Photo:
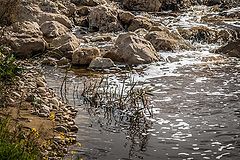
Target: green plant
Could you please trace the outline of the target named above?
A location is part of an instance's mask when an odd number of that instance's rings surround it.
[[[13,81],[17,75],[19,75],[22,70],[16,63],[16,59],[15,59],[14,55],[10,54],[8,55],[1,60],[0,58],[0,81],[5,82],[13,82]]]
[[[38,141],[38,136],[37,132],[33,129],[32,130],[24,131],[22,126],[18,124],[16,124],[8,118],[0,118],[0,159],[3,160],[35,160],[40,158],[40,151],[39,149],[37,139]]]

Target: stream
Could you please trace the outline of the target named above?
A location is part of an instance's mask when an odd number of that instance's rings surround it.
[[[239,59],[212,53],[212,50],[217,48],[222,45],[220,42],[209,44],[202,42],[191,42],[198,49],[189,51],[159,52],[162,58],[160,62],[139,66],[132,68],[132,77],[141,85],[150,87],[152,90],[151,104],[153,107],[153,117],[148,119],[147,124],[140,124],[134,127],[123,127],[117,123],[109,123],[104,117],[104,113],[100,113],[100,117],[95,117],[90,114],[81,102],[74,97],[74,91],[76,85],[80,91],[83,87],[83,81],[92,81],[98,77],[105,75],[109,76],[111,80],[121,84],[122,82],[121,76],[129,71],[123,69],[117,72],[107,70],[103,72],[94,72],[84,69],[74,69],[68,76],[68,91],[66,97],[71,105],[74,105],[78,109],[78,114],[75,120],[79,128],[77,135],[77,139],[79,143],[69,148],[69,154],[66,159],[71,158],[89,160],[125,160],[129,159],[162,160],[172,159],[181,160],[200,160],[205,159],[238,160],[240,156],[240,65]],[[152,14],[152,19],[156,21],[160,21],[172,29],[179,27],[184,28],[188,28],[194,26],[208,26],[217,30],[222,27],[205,23],[200,21],[201,17],[207,14],[211,14],[208,7],[198,6],[193,9],[182,13],[176,17],[168,17],[160,18]],[[60,88],[64,74],[64,70],[45,67],[44,70],[49,86],[59,93]],[[240,28],[239,22],[229,21],[225,23]],[[111,46],[111,44],[94,44],[99,47],[104,46]]]

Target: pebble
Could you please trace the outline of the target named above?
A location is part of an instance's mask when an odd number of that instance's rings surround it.
[[[66,127],[62,126],[57,126],[55,129],[56,131],[66,133],[68,132],[68,129]]]
[[[46,88],[44,87],[39,87],[38,90],[38,92],[42,94],[46,94]]]
[[[37,87],[46,87],[46,83],[40,79],[37,79],[36,83],[37,85]]]
[[[48,114],[46,113],[39,113],[38,115],[41,117],[48,117]]]
[[[50,103],[54,104],[58,109],[59,106],[59,102],[57,98],[55,97],[51,99],[50,98]]]
[[[74,125],[70,127],[70,131],[73,132],[77,132],[78,130],[78,129],[77,125]]]
[[[12,94],[18,98],[22,97],[21,96],[20,94],[16,92],[12,92]]]

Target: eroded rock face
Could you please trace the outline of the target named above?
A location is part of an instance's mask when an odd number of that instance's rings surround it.
[[[157,51],[163,50],[164,51],[170,51],[182,49],[187,49],[189,48],[187,44],[182,40],[184,39],[177,38],[177,35],[175,36],[166,29],[165,29],[161,31],[152,31],[148,33],[145,37],[147,40],[151,42],[154,47]]]
[[[100,56],[100,50],[98,48],[94,47],[90,47],[88,48],[79,48],[76,50],[74,52],[72,56],[72,64],[77,65],[89,65],[94,58],[95,60],[95,58]]]
[[[117,18],[117,12],[116,12],[105,6],[101,5],[101,6],[94,7],[90,12],[89,17],[88,15],[89,23],[89,27],[91,31],[109,32],[115,31],[119,31],[123,29]]]
[[[144,39],[137,36],[137,34],[133,33],[123,33],[125,34],[120,34],[117,39],[115,44],[115,48],[111,51],[107,53],[106,54],[104,57],[112,59],[113,61],[120,62],[131,65],[136,64],[141,64],[154,62],[159,60],[159,56],[154,48],[150,42]]]
[[[47,45],[46,41],[43,38],[42,32],[40,31],[40,27],[37,23],[33,22],[26,21],[24,22],[19,22],[15,23],[11,26],[6,28],[6,30],[2,39],[3,43],[8,45],[11,47],[12,51],[16,53],[17,56],[24,57],[28,57],[35,53],[42,52],[46,49]]]
[[[130,10],[138,11],[142,11],[155,12],[160,10],[162,4],[161,1],[163,0],[123,0],[123,3],[124,7],[125,7]]]
[[[239,39],[237,40],[228,42],[228,44],[224,46],[219,48],[219,49],[216,50],[216,53],[220,53],[228,55],[232,57],[236,57],[240,58],[240,41]]]

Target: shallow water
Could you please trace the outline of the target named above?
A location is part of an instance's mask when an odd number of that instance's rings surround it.
[[[162,56],[163,61],[148,65],[142,65],[133,69],[133,76],[136,81],[141,82],[142,85],[151,87],[153,90],[152,102],[154,114],[153,118],[148,118],[147,122],[139,124],[134,127],[122,127],[119,123],[109,122],[99,110],[100,116],[95,117],[88,113],[85,108],[77,99],[73,91],[78,85],[81,91],[83,81],[90,81],[102,74],[110,76],[112,80],[122,84],[121,78],[122,72],[112,73],[91,73],[85,70],[69,74],[69,83],[67,97],[70,103],[74,104],[79,111],[76,119],[76,123],[79,127],[78,135],[78,141],[82,144],[70,147],[70,153],[74,153],[74,155],[68,155],[66,159],[72,156],[90,160],[95,159],[103,160],[124,159],[144,159],[148,160],[169,159],[181,159],[192,160],[213,159],[236,160],[240,159],[240,63],[239,59],[227,57],[209,52],[220,44],[206,44],[194,43],[197,49],[193,51],[165,52],[158,53]],[[207,8],[202,9],[198,7],[194,12],[184,13],[177,18],[177,22],[168,22],[173,29],[177,26],[181,26],[188,27],[201,25],[199,18],[207,13]],[[60,70],[54,71],[48,68],[46,70],[46,77],[51,87],[58,92],[63,74]]]

